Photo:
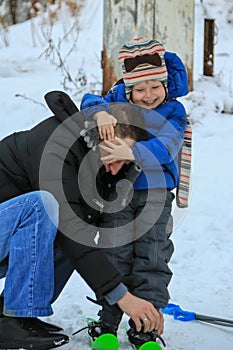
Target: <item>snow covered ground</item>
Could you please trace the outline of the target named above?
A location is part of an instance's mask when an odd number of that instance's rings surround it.
[[[205,10],[200,0],[196,0],[194,88],[183,100],[190,113],[193,124],[193,171],[191,200],[189,209],[181,212],[174,207],[175,225],[173,240],[176,248],[170,266],[175,274],[170,285],[171,302],[179,304],[182,308],[198,313],[233,319],[233,306],[232,302],[233,292],[233,261],[232,257],[233,245],[232,163],[233,141],[233,54],[232,39],[233,35],[232,0],[203,0]],[[6,48],[0,40],[0,77],[1,85],[0,104],[1,108],[0,123],[0,139],[12,132],[29,128],[50,115],[44,103],[43,96],[47,91],[62,89],[61,80],[61,72],[39,55],[45,50],[41,33],[37,28],[36,48],[32,46],[30,22],[11,27],[7,37],[11,45]],[[102,1],[86,0],[80,24],[80,30],[75,53],[68,58],[71,71],[82,67],[87,73],[89,82],[101,82],[100,53],[102,46]],[[165,316],[166,324],[164,336],[168,350],[231,350],[233,346],[233,329],[201,324],[195,321],[186,323],[173,320],[172,316]],[[86,300],[86,295],[93,296],[92,292],[75,272],[61,296],[54,305],[54,315],[47,319],[63,326],[66,333],[70,335],[78,329],[84,326],[86,316],[94,317],[98,307]],[[202,76],[203,24],[205,11],[211,17],[215,18],[218,31],[215,53],[215,77],[206,77]],[[85,331],[71,338],[69,345],[64,346],[64,350],[79,349],[85,350],[89,348],[89,341]],[[125,328],[127,328],[127,318],[125,317],[120,327],[119,338],[122,349],[129,350],[130,347],[125,336]],[[73,24],[62,20],[54,29],[54,35],[60,34],[64,27]],[[76,96],[76,103],[80,102],[80,96]],[[71,45],[67,42],[65,48]],[[87,90],[92,87],[89,83]]]

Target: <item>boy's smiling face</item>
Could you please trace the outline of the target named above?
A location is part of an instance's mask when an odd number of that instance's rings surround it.
[[[133,87],[132,90],[132,101],[136,104],[144,108],[149,109],[153,109],[159,106],[164,100],[166,96],[166,91],[164,86],[162,82],[157,80],[148,80],[150,81],[141,82]]]

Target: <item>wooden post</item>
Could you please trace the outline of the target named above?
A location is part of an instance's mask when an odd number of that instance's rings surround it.
[[[181,58],[185,65],[187,70],[189,81],[189,87],[192,91],[193,81],[193,67],[194,13],[194,6],[195,0],[114,0],[104,0],[104,29],[102,58],[103,80],[103,94],[105,94],[115,81],[122,78],[121,67],[117,58],[120,47],[128,41],[136,37],[153,38],[158,40],[165,46],[166,50],[174,52]]]
[[[214,74],[214,46],[215,26],[215,19],[211,19],[207,18],[205,19],[204,34],[204,75],[209,76],[213,76]]]

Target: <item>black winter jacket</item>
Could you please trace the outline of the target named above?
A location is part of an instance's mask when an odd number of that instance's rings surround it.
[[[94,175],[98,167],[99,157],[98,153],[88,149],[82,137],[79,137],[80,130],[84,129],[84,120],[77,108],[65,93],[57,91],[46,95],[46,100],[55,115],[43,121],[30,130],[12,134],[0,141],[0,203],[24,193],[36,190],[46,190],[52,193],[58,201],[60,206],[60,218],[59,231],[57,237],[57,243],[64,253],[70,260],[75,268],[94,291],[99,299],[118,285],[122,280],[120,274],[107,260],[100,249],[94,247],[93,238],[97,232],[95,224],[98,219],[99,209],[95,199],[99,196],[95,189],[98,179]],[[79,172],[81,163],[88,152],[88,157],[83,169]]]

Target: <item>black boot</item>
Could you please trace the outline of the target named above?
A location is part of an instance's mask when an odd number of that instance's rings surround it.
[[[34,325],[39,327],[39,326],[44,328],[47,332],[51,332],[51,333],[55,332],[56,333],[62,331],[63,331],[63,327],[62,329],[61,327],[54,324],[51,324],[41,320],[42,319],[34,318],[33,321]]]
[[[159,336],[155,330],[154,330],[150,332],[144,333],[143,330],[139,332],[137,332],[135,324],[131,318],[129,321],[130,328],[127,332],[128,338],[130,343],[131,343],[137,347],[139,347],[145,343],[148,342],[152,341],[156,342],[158,338],[159,339],[165,347],[166,345],[164,341],[161,336]]]
[[[35,326],[41,326],[46,330],[49,332],[58,332],[63,330],[64,329],[56,325],[48,323],[37,318],[33,318],[32,321],[32,323],[33,321]],[[0,317],[3,316],[3,310],[4,298],[2,293],[0,296]]]
[[[111,325],[103,321],[90,321],[88,324],[88,326],[82,328],[72,334],[73,335],[80,333],[82,331],[87,329],[88,331],[89,336],[91,337],[93,341],[103,334],[112,334],[116,336],[117,336],[117,328],[112,327]]]
[[[103,334],[112,334],[116,336],[117,336],[117,332],[119,324],[123,315],[123,313],[120,308],[116,305],[110,305],[106,302],[101,302],[101,304],[88,297],[88,301],[89,300],[97,304],[102,306],[102,310],[98,311],[98,316],[100,316],[99,320],[97,321],[90,319],[88,326],[84,327],[73,333],[73,335],[74,335],[82,331],[87,329],[88,331],[89,336],[91,337],[93,341]]]
[[[102,303],[102,309],[98,312],[99,320],[99,321],[111,326],[109,327],[117,331],[119,325],[121,321],[123,314],[122,310],[121,310],[117,304],[111,305],[110,306],[107,302],[105,303],[106,302]]]
[[[116,336],[117,336],[117,328],[112,326],[109,324],[103,321],[94,321],[88,324],[88,333],[94,341],[96,339],[101,335],[104,334],[112,334]]]
[[[98,313],[99,319],[100,320],[91,322],[88,326],[89,326],[88,332],[89,334],[92,338],[94,340],[103,334],[109,333],[114,335],[117,336],[117,333],[118,327],[122,318],[123,314],[122,310],[119,308],[117,304],[115,305],[110,305],[107,303],[102,303],[102,308]]]
[[[0,349],[16,349],[18,348],[42,350],[54,348],[61,346],[69,342],[69,339],[67,335],[56,333],[50,333],[42,326],[36,323],[34,318],[21,318],[1,316],[0,319]]]

